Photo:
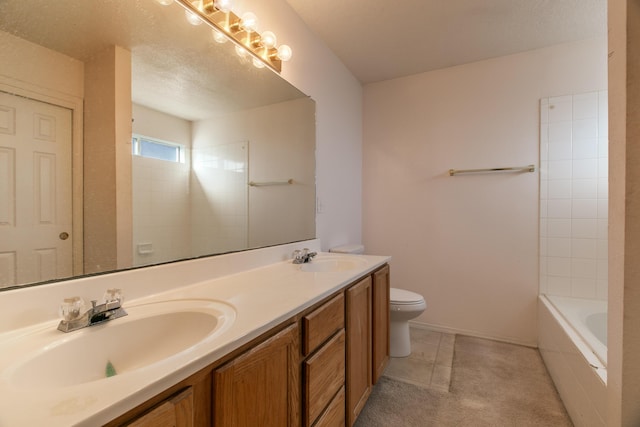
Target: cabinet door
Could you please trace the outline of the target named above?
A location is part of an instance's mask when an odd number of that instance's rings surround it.
[[[367,400],[371,391],[372,384],[371,345],[371,325],[372,281],[370,275],[346,290],[346,322],[347,344],[347,418],[348,426],[352,426]]]
[[[167,425],[179,427],[191,426],[212,427],[212,369],[208,367],[189,377],[129,411],[106,423],[104,427],[141,426],[160,427]]]
[[[372,376],[373,384],[375,384],[383,373],[389,361],[389,351],[390,293],[390,270],[387,264],[384,267],[376,271],[373,275],[373,322],[372,326],[373,330],[372,334],[373,344],[373,369]]]
[[[130,427],[191,427],[194,425],[193,418],[193,392],[191,386],[189,388],[168,399],[147,413],[141,416],[132,422],[126,425]]]
[[[287,328],[214,371],[214,426],[219,427],[279,427],[300,425],[300,391],[299,336],[297,323]]]

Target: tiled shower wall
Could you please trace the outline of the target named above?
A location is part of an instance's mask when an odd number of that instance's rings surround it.
[[[540,178],[540,293],[585,298],[607,299],[607,250],[608,182],[607,91],[601,91],[541,99],[540,108],[541,121],[540,140],[541,159]]]
[[[233,143],[214,145],[208,145],[195,143],[192,151],[191,192],[192,255],[196,256],[240,250],[248,247],[248,194],[249,140]]]
[[[190,232],[190,203],[189,179],[190,163],[175,163],[132,155],[133,232],[133,266],[139,266],[160,263],[188,257],[191,251]]]

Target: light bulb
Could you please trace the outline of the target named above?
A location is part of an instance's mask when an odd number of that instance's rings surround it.
[[[167,6],[173,3],[174,0],[156,0],[157,2],[158,3],[164,6]]]
[[[282,45],[278,47],[277,58],[285,62],[290,60],[292,56],[292,49],[287,45]]]
[[[270,49],[276,46],[277,42],[276,36],[273,32],[269,31],[266,31],[261,34],[261,43],[265,48]]]
[[[231,0],[215,0],[214,3],[214,7],[224,13],[229,13],[231,10]]]
[[[227,40],[227,36],[225,35],[220,31],[216,29],[212,29],[212,32],[213,38],[216,42],[221,44],[226,42]]]
[[[260,60],[256,58],[253,58],[253,65],[257,68],[264,68],[265,66],[265,64]]]
[[[256,31],[257,27],[257,17],[254,13],[250,12],[247,12],[242,15],[240,24],[241,28],[248,32],[252,32]]]
[[[187,20],[190,24],[195,26],[199,25],[203,23],[202,19],[195,13],[188,10],[185,10],[185,15]],[[197,9],[201,11],[202,11],[202,0],[197,0],[192,2],[192,5]]]

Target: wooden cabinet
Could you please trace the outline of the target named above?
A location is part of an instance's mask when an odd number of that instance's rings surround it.
[[[373,301],[372,334],[372,381],[374,385],[382,375],[389,361],[390,354],[389,350],[390,306],[390,267],[386,265],[372,274],[372,292]]]
[[[193,390],[191,386],[185,390],[168,399],[145,414],[139,417],[126,425],[130,427],[194,427],[194,413]]]
[[[282,331],[217,369],[213,372],[214,394],[213,419],[215,427],[271,427],[300,426],[300,397],[299,336],[297,324],[293,324]]]
[[[346,393],[347,415],[347,425],[352,426],[365,404],[371,391],[372,383],[372,347],[371,343],[372,321],[372,278],[368,276],[346,290],[345,294],[346,302],[346,331],[347,335],[346,358]]]
[[[148,426],[152,427],[168,425],[179,427],[191,426],[208,427],[212,425],[211,412],[212,390],[211,369],[209,368],[200,371],[171,387],[126,413],[105,424],[106,427],[125,426]]]

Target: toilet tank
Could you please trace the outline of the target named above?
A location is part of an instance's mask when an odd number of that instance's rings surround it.
[[[352,254],[363,254],[364,252],[364,246],[361,244],[348,244],[350,245],[345,245],[336,247],[329,249],[329,252],[335,253]]]

